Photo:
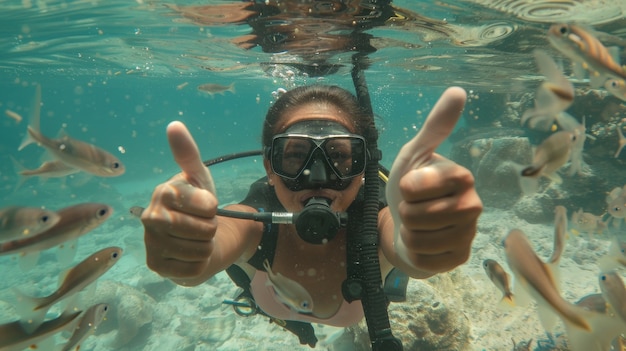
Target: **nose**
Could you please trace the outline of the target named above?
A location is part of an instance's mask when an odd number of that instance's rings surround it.
[[[316,184],[325,184],[330,179],[328,179],[326,166],[324,161],[318,158],[314,158],[309,169],[309,173],[307,179],[309,183]]]

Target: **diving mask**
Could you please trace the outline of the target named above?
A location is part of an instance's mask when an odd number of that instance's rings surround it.
[[[293,125],[284,132],[273,137],[271,145],[265,148],[265,156],[269,161],[273,172],[281,177],[286,186],[293,191],[315,188],[326,188],[336,190],[344,190],[350,185],[353,178],[364,172],[367,158],[367,150],[365,140],[362,136],[350,133],[345,127],[336,122],[324,120],[307,120]]]

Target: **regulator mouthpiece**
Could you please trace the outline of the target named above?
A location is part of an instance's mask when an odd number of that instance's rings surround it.
[[[342,225],[342,221],[347,215],[331,211],[330,200],[325,198],[319,198],[313,197],[307,201],[306,205],[302,211],[294,215],[294,222],[298,233],[301,238],[307,242],[313,244],[324,244],[333,239]]]

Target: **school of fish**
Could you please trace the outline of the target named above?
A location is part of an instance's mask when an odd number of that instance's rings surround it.
[[[617,229],[626,218],[626,185],[608,191],[605,214],[595,215],[580,208],[568,219],[566,207],[555,207],[553,253],[545,260],[539,257],[526,233],[518,229],[511,229],[502,240],[502,247],[511,276],[495,258],[483,260],[483,270],[502,295],[498,306],[509,309],[528,306],[532,299],[536,302],[540,322],[547,333],[552,333],[558,320],[563,322],[571,351],[608,351],[626,330],[626,290],[621,274],[626,268],[626,243],[614,236],[608,253],[600,259],[597,284],[600,293],[584,296],[575,304],[562,296],[559,268],[569,233],[603,234],[611,221]],[[112,306],[102,303],[82,307],[75,297],[79,292],[94,286],[97,280],[117,263],[122,256],[123,248],[112,246],[101,249],[74,265],[61,276],[57,289],[47,296],[30,296],[16,289],[19,319],[0,325],[0,351],[14,351],[26,349],[59,350],[79,350],[82,342],[94,332]],[[530,164],[517,167],[520,187],[525,194],[538,192],[541,177],[558,184],[564,181],[559,172],[567,164],[569,177],[583,172],[585,165],[582,156],[587,135],[584,118],[581,122],[566,112],[575,100],[575,88],[553,59],[545,51],[535,50],[534,55],[539,72],[547,79],[536,89],[534,106],[520,117],[521,124],[530,128],[552,133],[535,148]],[[58,257],[62,264],[67,264],[73,260],[77,240],[99,226],[111,216],[113,210],[109,205],[98,203],[82,203],[55,210],[36,207],[10,206],[0,209],[0,255],[19,255],[20,268],[27,270],[36,265],[42,251],[62,246],[65,251]],[[45,149],[48,159],[35,169],[28,169],[12,157],[12,162],[22,178],[18,186],[29,177],[63,177],[80,172],[102,177],[116,177],[125,173],[125,166],[117,157],[95,145],[72,138],[63,132],[57,139],[42,134],[40,127],[41,87],[36,85],[34,110],[19,150],[33,143]],[[550,44],[574,63],[576,76],[588,75],[591,88],[602,87],[621,100],[626,101],[626,72],[612,53],[593,34],[591,30],[575,24],[553,24],[546,34]],[[284,304],[295,311],[302,313],[312,313],[313,300],[306,290],[296,282],[274,272],[267,259],[263,264],[269,278],[269,283]],[[236,92],[233,85],[203,84],[197,89],[210,95]],[[623,125],[617,127],[618,148],[614,156],[618,158],[626,144]],[[64,332],[69,335],[63,345],[55,345],[54,336]],[[23,117],[7,109],[4,114],[19,124]],[[60,315],[50,318],[49,310],[54,305],[62,305]],[[136,206],[130,209],[130,214],[138,218],[144,209]],[[391,199],[397,199],[399,194],[392,194]]]
[[[55,291],[47,296],[30,296],[15,287],[14,291],[17,302],[14,306],[19,318],[0,326],[0,351],[43,350],[79,350],[84,340],[96,330],[112,306],[102,303],[84,307],[77,297],[79,292],[89,289],[92,295],[97,280],[117,263],[122,256],[123,249],[113,246],[101,249],[74,265],[59,277],[60,284]],[[69,267],[74,259],[78,239],[104,223],[111,215],[114,208],[102,203],[88,203],[75,204],[56,210],[39,207],[11,206],[0,208],[0,256],[15,255],[22,270],[27,271],[36,266],[42,251],[56,248],[59,264]],[[125,167],[118,158],[94,145],[71,138],[64,134],[59,139],[51,139],[42,134],[39,127],[39,120],[41,101],[41,87],[36,85],[34,111],[20,149],[34,142],[46,149],[48,160],[35,170],[28,170],[12,157],[13,164],[23,178],[38,176],[43,178],[62,177],[82,171],[94,175],[106,177],[118,176],[124,173]],[[51,318],[50,310],[52,306],[59,306],[60,314]],[[8,110],[4,112],[19,123],[22,117]],[[62,333],[69,336],[60,344],[56,343]]]
[[[577,303],[569,302],[561,293],[560,262],[569,234],[587,233],[589,236],[606,232],[611,222],[618,230],[626,218],[626,185],[607,191],[606,208],[603,214],[597,215],[580,208],[568,218],[565,206],[555,206],[553,249],[551,256],[545,260],[538,256],[527,234],[518,229],[511,229],[502,241],[504,255],[513,277],[512,282],[507,271],[494,259],[483,260],[483,267],[488,277],[502,294],[499,306],[507,309],[528,306],[531,301],[535,301],[539,320],[548,334],[552,335],[559,319],[564,325],[568,349],[574,351],[610,351],[624,344],[622,335],[626,332],[626,290],[622,277],[626,267],[626,243],[617,235],[613,235],[608,253],[598,259],[598,274],[597,287],[602,292],[581,297]],[[536,193],[540,187],[539,178],[546,178],[551,181],[547,186],[565,181],[558,173],[569,162],[569,177],[582,173],[585,166],[582,157],[585,139],[590,136],[586,134],[584,118],[581,123],[574,117],[565,112],[572,104],[575,98],[573,85],[563,74],[553,59],[545,51],[535,50],[535,59],[540,72],[547,78],[538,88],[535,95],[535,106],[521,115],[521,124],[533,129],[552,133],[536,147],[530,165],[515,165],[519,175],[520,187],[525,194]],[[547,34],[550,44],[573,62],[575,74],[581,79],[587,73],[591,88],[604,87],[607,91],[626,102],[626,72],[617,59],[617,55],[602,45],[591,30],[575,24],[553,24]],[[626,144],[622,123],[616,129],[618,140],[617,158]]]

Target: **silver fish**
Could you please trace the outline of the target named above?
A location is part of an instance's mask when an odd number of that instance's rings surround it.
[[[496,261],[492,259],[487,259],[483,261],[483,267],[487,275],[494,284],[503,294],[503,296],[500,302],[500,306],[505,306],[504,303],[505,303],[511,306],[515,306],[514,295],[510,287],[510,281],[509,276],[500,264]]]
[[[607,211],[612,217],[617,218],[626,218],[626,184],[622,188],[618,187],[613,188],[606,198],[607,207]]]
[[[535,107],[524,112],[521,118],[521,124],[523,125],[528,121],[531,128],[548,131],[558,115],[567,109],[574,102],[574,88],[572,84],[563,74],[551,57],[541,50],[535,50],[534,54],[537,65],[541,73],[546,77],[546,81],[543,82],[538,89],[535,96]]]
[[[599,285],[604,298],[611,306],[614,312],[621,318],[624,323],[626,323],[626,289],[621,278],[614,270],[610,272],[604,272],[599,275]]]
[[[513,229],[504,240],[505,250],[509,266],[514,273],[516,293],[518,284],[526,290],[536,301],[540,320],[546,331],[551,332],[556,321],[555,314],[561,318],[564,324],[568,340],[569,349],[573,351],[600,351],[609,350],[611,341],[624,330],[624,324],[616,323],[617,319],[613,315],[599,312],[595,309],[584,308],[579,305],[574,305],[563,299],[558,290],[557,285],[549,265],[545,264],[536,254],[527,238],[521,230]]]
[[[63,314],[57,318],[43,322],[37,329],[32,332],[28,332],[23,329],[20,321],[17,321],[2,325],[0,325],[0,351],[21,351],[26,349],[33,350],[37,349],[42,350],[48,350],[53,348],[44,347],[40,344],[46,341],[53,341],[52,336],[63,331],[70,330],[74,326],[81,311]],[[54,344],[48,346],[54,347]]]
[[[602,295],[603,294],[596,293],[590,294],[585,296],[580,299],[575,304],[587,310],[591,311],[595,311],[599,313],[605,314],[607,311],[607,305],[606,301]]]
[[[141,216],[145,208],[140,206],[133,206],[129,209],[129,213],[133,216],[137,218],[141,218]]]
[[[582,123],[578,122],[574,117],[565,112],[561,112],[557,117],[557,123],[566,131],[574,132],[576,139],[572,146],[570,161],[570,167],[568,173],[571,176],[582,173],[584,163],[583,158],[583,151],[585,142],[588,137],[593,140],[597,139],[594,136],[586,134],[585,117],[583,116]]]
[[[207,83],[201,85],[197,87],[198,89],[199,90],[207,93],[212,96],[218,93],[222,95],[224,94],[224,92],[228,91],[234,94],[235,90],[234,83],[230,83],[232,84],[226,86],[224,85],[217,84],[211,83]]]
[[[608,78],[626,79],[626,71],[613,58],[613,56],[605,46],[589,31],[578,25],[561,23],[552,25],[548,32],[548,38],[550,42],[556,49],[586,70],[590,73],[591,87],[596,88],[602,86]]]
[[[271,268],[268,260],[264,260],[263,264],[268,274],[269,280],[275,291],[279,299],[286,305],[297,312],[304,313],[311,313],[313,310],[313,302],[312,298],[306,289],[298,283],[290,279],[283,276],[279,273],[274,273]]]
[[[508,264],[515,276],[515,285],[519,284],[537,301],[542,325],[550,333],[556,321],[551,314],[546,313],[552,311],[562,318],[565,323],[582,331],[590,332],[592,328],[589,322],[584,316],[582,309],[568,302],[561,297],[557,287],[557,283],[549,266],[544,263],[536,254],[526,236],[521,230],[515,229],[510,231],[503,241]]]
[[[618,135],[618,148],[614,156],[616,158],[618,158],[621,153],[621,152],[626,145],[626,138],[622,130],[623,126],[623,124],[621,124],[617,126],[616,131]]]
[[[613,236],[611,240],[611,244],[609,248],[609,252],[598,260],[598,265],[600,268],[601,272],[609,272],[613,270],[621,270],[626,269],[626,242],[621,241],[617,236]]]
[[[582,232],[590,234],[601,234],[607,229],[607,225],[602,219],[602,215],[595,215],[591,213],[585,212],[580,207],[579,210],[573,213],[571,217],[572,231]]]
[[[79,169],[72,167],[59,160],[46,161],[41,164],[38,168],[34,169],[27,169],[23,166],[16,160],[12,156],[11,158],[15,167],[18,171],[17,173],[21,176],[27,178],[37,176],[41,178],[48,178],[63,177],[69,175],[74,174],[80,171]]]
[[[15,112],[8,109],[5,110],[5,115],[9,118],[13,119],[17,125],[18,124],[22,121],[22,116],[19,114]]]
[[[565,207],[560,205],[555,207],[555,220],[554,245],[553,252],[551,256],[548,261],[549,264],[558,265],[559,262],[565,247],[565,238],[567,231],[568,218],[567,217],[567,211]]]
[[[49,308],[53,305],[62,300],[67,298],[80,291],[92,283],[109,270],[114,264],[118,262],[122,254],[122,249],[118,247],[110,247],[101,250],[88,257],[74,267],[67,271],[60,285],[54,293],[44,297],[33,297],[24,295],[17,291],[19,304],[17,306],[18,313],[21,315],[24,322],[24,328],[31,331],[38,327],[42,322]]]
[[[109,304],[100,303],[102,304],[97,304],[91,307],[82,313],[79,321],[72,335],[60,351],[80,350],[82,341],[84,340],[93,333],[104,319],[109,309]]]
[[[38,143],[48,151],[57,159],[69,166],[79,169],[92,174],[104,177],[113,177],[121,175],[125,172],[125,167],[119,159],[110,153],[91,144],[71,138],[66,135],[56,139],[49,138],[42,134],[40,130],[40,117],[41,89],[38,85],[36,89],[35,108],[30,126],[28,126],[26,136],[18,150],[22,149],[26,146],[34,142]]]
[[[608,79],[604,84],[605,89],[611,93],[613,95],[623,101],[626,101],[626,81],[623,79],[618,79],[612,78],[614,79]]]
[[[9,206],[0,209],[0,242],[8,241],[23,238],[30,236],[36,235],[49,229],[59,222],[60,216],[55,212],[34,207]]]
[[[0,244],[0,256],[17,253],[27,253],[36,252],[51,248],[78,237],[87,233],[101,224],[112,214],[113,210],[110,206],[98,203],[84,203],[67,207],[57,211],[60,219],[56,224],[44,232],[24,238],[3,243]]]
[[[551,135],[538,146],[535,150],[532,164],[522,169],[521,172],[520,185],[525,194],[536,192],[539,177],[543,176],[549,178],[558,183],[562,182],[561,177],[555,172],[559,169],[570,159],[571,151],[577,140],[576,133],[568,131],[560,131]]]

